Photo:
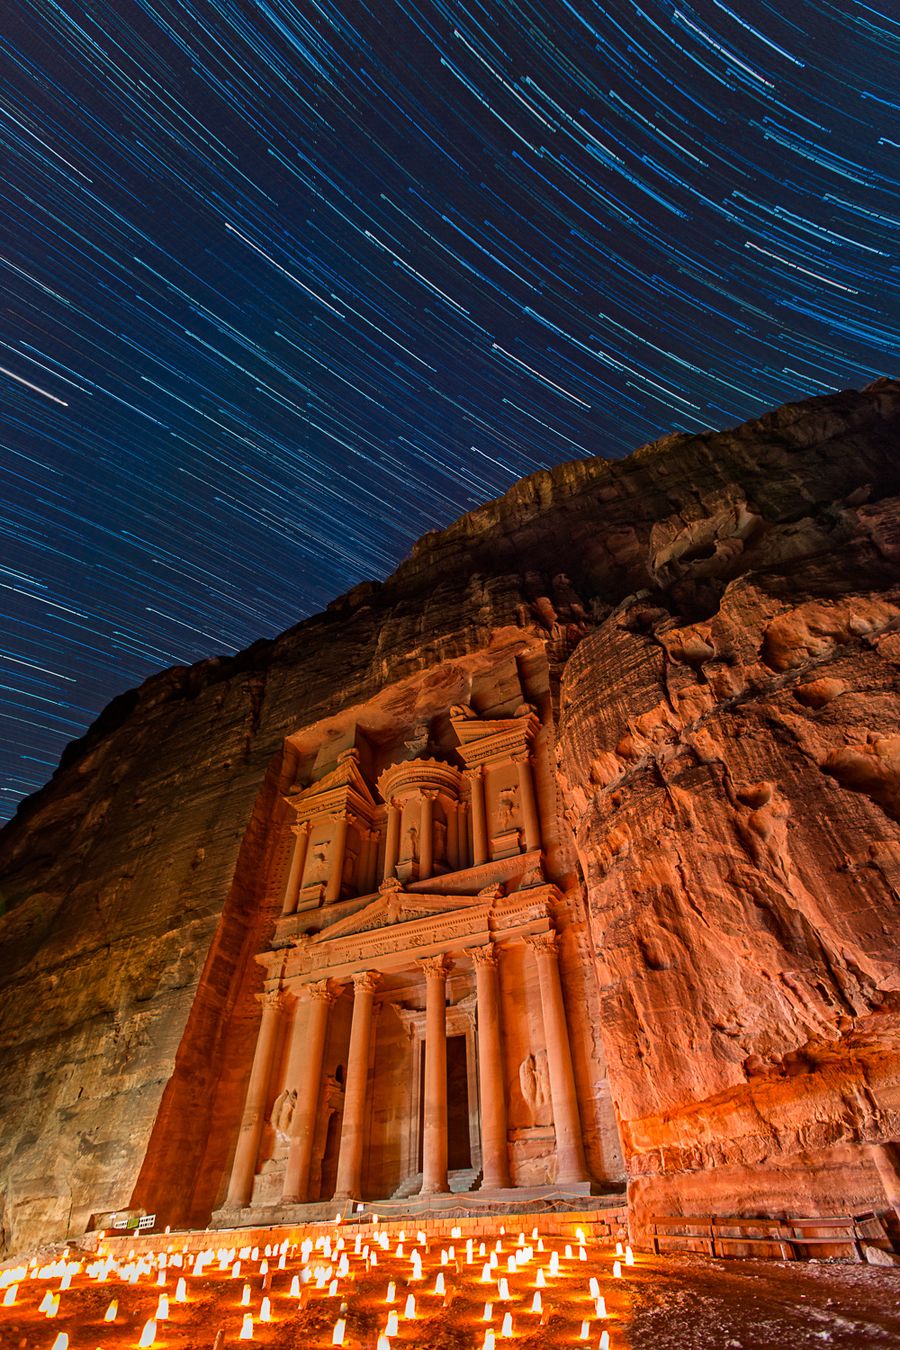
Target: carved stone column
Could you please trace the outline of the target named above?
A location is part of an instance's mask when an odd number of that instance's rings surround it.
[[[402,809],[399,800],[391,799],[387,808],[386,846],[385,853],[383,879],[387,880],[394,877],[399,853],[401,819]]]
[[[446,980],[451,963],[442,955],[418,961],[426,980],[426,1011],[423,1134],[423,1179],[420,1193],[424,1195],[449,1191],[448,1174],[446,1019]]]
[[[589,1179],[585,1158],[568,1031],[558,965],[558,942],[556,933],[545,933],[524,939],[535,954],[538,971],[557,1152],[557,1183],[583,1182]]]
[[[368,829],[365,832],[365,860],[360,889],[361,893],[368,894],[376,889],[377,875],[376,877],[379,835],[378,830]]]
[[[437,794],[430,790],[423,790],[420,795],[420,835],[419,880],[430,878],[433,870],[433,804]]]
[[[477,1002],[477,1037],[482,1151],[483,1189],[505,1188],[510,1185],[507,1139],[507,1111],[502,1051],[497,974],[498,957],[492,943],[469,950],[475,967]]]
[[[459,842],[459,815],[456,802],[447,801],[445,809],[447,828],[447,861],[451,871],[457,871],[460,867]]]
[[[286,1080],[288,1087],[296,1085],[297,1099],[292,1122],[291,1139],[285,1173],[282,1197],[284,1203],[304,1203],[308,1198],[308,1182],[320,1100],[321,1079],[329,1010],[341,991],[332,988],[326,980],[305,986],[302,991],[305,997],[297,1000]]]
[[[541,848],[541,836],[540,821],[536,801],[532,768],[530,756],[526,753],[515,757],[514,761],[517,768],[520,800],[522,811],[526,852]]]
[[[331,848],[331,858],[324,899],[326,903],[336,902],[340,898],[349,822],[349,813],[342,811],[336,815],[336,825]]]
[[[484,771],[482,765],[466,770],[464,776],[469,780],[471,789],[471,815],[473,846],[473,864],[477,866],[489,861],[489,852],[485,800]]]
[[[310,821],[302,821],[291,827],[295,837],[288,878],[284,894],[282,914],[287,915],[295,913],[307,855],[310,832]]]
[[[359,1197],[361,1190],[367,1086],[372,1019],[373,997],[381,977],[376,971],[357,972],[353,975],[354,997],[337,1176],[334,1197],[340,1200]]]
[[[262,1005],[262,1016],[248,1086],[226,1202],[226,1208],[245,1207],[251,1198],[269,1083],[284,997],[283,991],[270,991],[256,996]]]

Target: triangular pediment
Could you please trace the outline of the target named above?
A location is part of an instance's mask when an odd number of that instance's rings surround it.
[[[286,800],[297,812],[299,819],[309,818],[320,813],[343,808],[354,809],[370,816],[378,810],[378,805],[359,767],[358,754],[353,750],[342,755],[334,769],[303,789],[287,795]]]
[[[354,913],[325,928],[311,939],[311,944],[317,944],[380,929],[461,912],[491,903],[484,896],[434,895],[411,894],[398,890],[391,890]]]

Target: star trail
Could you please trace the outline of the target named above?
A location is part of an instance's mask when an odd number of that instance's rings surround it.
[[[233,650],[290,626],[363,578],[387,575],[421,533],[440,526],[537,468],[588,455],[618,456],[665,432],[726,427],[784,401],[862,384],[897,367],[900,198],[900,14],[893,0],[683,0],[506,0],[502,5],[438,0],[90,0],[17,0],[0,31],[2,519],[2,756],[0,820],[50,775],[65,743],[81,733],[110,698],[159,668]]]

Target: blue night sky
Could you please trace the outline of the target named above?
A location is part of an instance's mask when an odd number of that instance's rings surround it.
[[[893,0],[665,0],[319,3],[309,0],[20,0],[7,7],[0,36],[2,515],[0,819],[49,776],[65,743],[81,733],[111,697],[162,667],[237,648],[285,629],[364,577],[387,575],[423,531],[443,525],[536,468],[587,455],[619,456],[667,431],[726,427],[786,401],[865,383],[897,368],[900,198],[900,14]]]

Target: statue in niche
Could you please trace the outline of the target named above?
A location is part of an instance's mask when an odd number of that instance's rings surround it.
[[[529,1054],[519,1066],[519,1083],[523,1099],[530,1114],[532,1125],[546,1123],[547,1111],[550,1102],[549,1079],[546,1052],[540,1051],[537,1055]]]
[[[277,1139],[281,1141],[290,1139],[294,1113],[297,1101],[297,1090],[284,1088],[274,1102],[270,1118],[270,1123]]]
[[[345,887],[352,887],[358,855],[347,848],[344,859],[342,874],[342,885]]]
[[[418,837],[418,829],[414,824],[410,824],[405,832],[405,848],[403,856],[405,861],[418,861],[419,856]]]
[[[513,827],[518,793],[518,788],[514,785],[500,791],[498,800],[497,823],[500,831],[507,831]]]
[[[327,856],[328,848],[327,843],[323,841],[313,846],[312,851],[312,859],[307,884],[316,883],[324,880],[327,874]]]

